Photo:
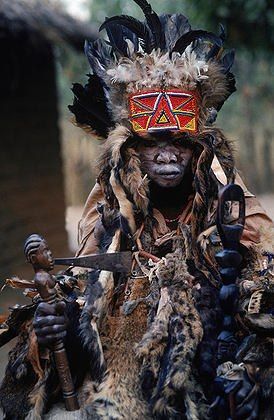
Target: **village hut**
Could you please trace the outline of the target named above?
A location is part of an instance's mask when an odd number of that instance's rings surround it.
[[[0,281],[12,274],[24,274],[26,265],[24,259],[22,248],[24,240],[30,233],[37,232],[46,237],[55,254],[59,256],[67,252],[66,248],[64,182],[62,172],[62,163],[60,153],[60,134],[58,126],[58,101],[55,65],[54,44],[62,42],[70,45],[77,51],[83,51],[84,39],[95,39],[95,34],[92,25],[78,21],[64,12],[55,2],[44,0],[0,0],[0,49],[1,53],[0,80],[1,99],[0,104],[0,133],[1,137],[0,172]]]

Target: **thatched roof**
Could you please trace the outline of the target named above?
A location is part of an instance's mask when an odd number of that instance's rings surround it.
[[[33,40],[37,36],[42,37],[52,42],[63,40],[67,42],[77,49],[82,49],[84,39],[97,39],[97,34],[92,25],[75,19],[65,12],[57,3],[50,0],[0,0],[0,38],[6,30],[11,34],[20,36],[20,34],[33,33]]]

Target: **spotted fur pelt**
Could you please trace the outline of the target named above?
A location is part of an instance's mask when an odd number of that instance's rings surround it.
[[[212,283],[210,268],[202,255],[215,255],[197,245],[197,240],[205,229],[213,224],[209,217],[209,209],[217,193],[218,185],[210,170],[212,158],[216,155],[229,182],[234,180],[234,164],[229,143],[219,130],[205,128],[198,138],[190,138],[194,145],[193,173],[195,194],[190,227],[179,226],[178,236],[174,238],[164,258],[156,266],[149,266],[146,261],[141,261],[142,269],[138,278],[117,275],[104,271],[94,273],[86,292],[84,308],[73,315],[77,321],[68,341],[68,347],[73,376],[78,389],[82,407],[81,414],[84,418],[101,419],[171,419],[206,420],[208,416],[208,406],[212,396],[212,385],[216,370],[217,337],[220,330],[220,309],[218,299],[218,279]],[[114,252],[123,249],[132,249],[139,226],[145,225],[140,240],[145,250],[149,252],[156,251],[148,183],[141,170],[138,154],[134,148],[132,133],[121,124],[113,130],[107,139],[100,163],[100,171],[98,179],[104,194],[104,205],[99,209],[102,225],[100,240],[102,252]],[[39,365],[37,343],[33,335],[32,323],[25,323],[17,345],[10,355],[10,360],[0,392],[0,401],[9,419],[39,418],[61,397],[55,370]],[[273,376],[268,366],[261,377],[262,395],[265,401],[273,392]],[[130,288],[130,300],[126,299],[125,287]],[[212,247],[209,239],[207,246]]]
[[[149,277],[145,276],[136,279],[130,284],[131,290],[130,300],[127,306],[120,304],[116,310],[114,295],[124,299],[123,285],[128,279],[115,277],[106,272],[95,274],[88,290],[88,300],[80,318],[79,339],[84,352],[77,351],[74,363],[73,374],[79,375],[79,367],[86,371],[84,381],[79,382],[79,395],[82,407],[79,416],[83,419],[132,419],[159,420],[170,419],[207,420],[208,416],[208,406],[212,396],[211,391],[216,366],[215,357],[220,315],[218,301],[218,291],[195,265],[192,253],[190,229],[182,228],[180,233],[173,240],[170,253],[153,268]],[[12,419],[36,419],[43,418],[43,413],[48,406],[47,399],[55,388],[50,379],[51,374],[33,364],[35,349],[35,345],[32,341],[32,325],[28,323],[25,330],[12,354],[4,383],[1,392],[1,404]],[[263,367],[260,379],[262,387],[262,399],[267,400],[273,391],[272,374],[270,369]],[[109,229],[110,235],[103,243],[109,243],[108,252],[118,250],[122,242],[120,230]],[[150,227],[151,220],[147,220],[143,243],[149,247],[153,244]],[[269,363],[268,359],[264,362],[261,356],[272,353],[260,350],[257,355],[262,363]],[[45,419],[55,419],[55,411],[50,411]],[[117,226],[117,214],[113,212],[113,224]],[[69,355],[73,352],[70,344]],[[262,341],[261,348],[266,349]]]
[[[106,368],[100,380],[95,379],[95,388],[87,385],[84,413],[90,418],[107,419],[111,417],[115,418],[174,419],[180,418],[195,419],[207,419],[208,404],[198,379],[199,375],[195,361],[203,336],[203,322],[196,308],[193,290],[195,279],[189,272],[186,262],[186,238],[178,237],[174,246],[174,251],[158,264],[148,282],[148,278],[135,279],[132,285],[130,300],[124,308],[124,315],[114,316],[104,309],[105,316],[100,326],[100,337],[82,325],[84,338],[89,341],[88,336],[92,337],[93,346],[90,354],[99,354],[94,345],[104,349],[104,357]],[[98,313],[97,320],[102,309],[102,293],[98,291],[98,285],[96,281],[89,291],[93,302],[92,314]],[[146,229],[145,236],[148,236],[149,229]],[[156,306],[157,311],[150,310]]]
[[[191,290],[193,286],[194,279],[189,273],[180,248],[177,248],[175,252],[166,256],[158,265],[156,273],[161,293],[157,314],[151,326],[137,347],[137,355],[143,359],[144,377],[148,374],[152,376],[155,384],[151,397],[152,410],[155,417],[161,419],[167,418],[174,419],[180,415],[184,400],[187,419],[199,419],[202,410],[204,412],[202,391],[196,388],[197,393],[196,397],[191,390],[195,387],[195,378],[192,371],[194,359],[198,346],[202,339],[203,333],[200,317],[195,307]],[[182,396],[178,402],[178,395]]]
[[[1,406],[8,419],[20,420],[25,418],[29,415],[29,419],[40,419],[44,408],[46,397],[46,383],[49,372],[49,367],[47,363],[44,369],[41,367],[38,355],[38,346],[35,338],[31,321],[26,321],[21,328],[21,332],[16,345],[9,354],[9,362],[7,366],[4,379],[1,385],[0,394],[0,400]]]

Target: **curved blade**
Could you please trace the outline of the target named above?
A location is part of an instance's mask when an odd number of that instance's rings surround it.
[[[76,267],[81,267],[90,268],[98,270],[104,270],[114,272],[130,272],[132,260],[132,255],[130,251],[123,252],[111,253],[98,254],[94,254],[85,256],[66,258],[55,258],[55,265],[64,265]]]

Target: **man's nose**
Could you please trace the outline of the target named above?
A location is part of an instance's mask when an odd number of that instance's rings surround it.
[[[156,159],[156,162],[159,163],[163,163],[167,164],[172,163],[177,163],[177,155],[171,150],[161,150],[158,155]]]

